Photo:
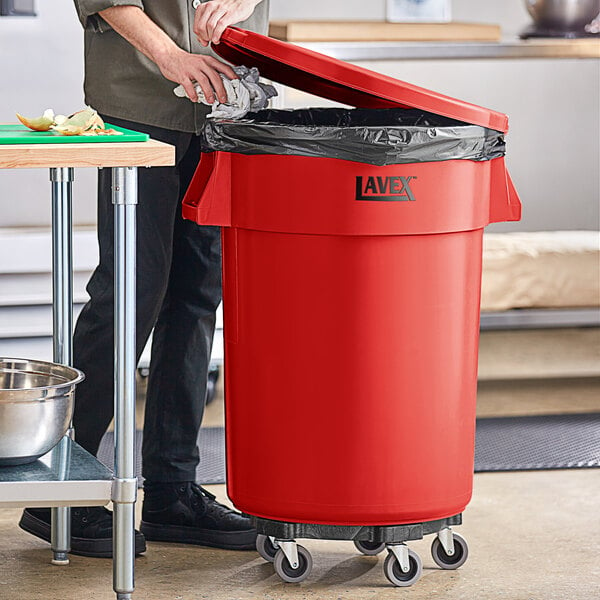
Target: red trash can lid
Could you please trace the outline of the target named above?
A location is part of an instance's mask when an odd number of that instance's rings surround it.
[[[399,80],[298,46],[234,27],[229,27],[224,31],[219,44],[213,44],[212,48],[218,55],[234,64],[257,67],[264,77],[303,91],[348,105],[363,108],[415,108],[506,133],[508,129],[508,117],[501,113],[455,99]]]

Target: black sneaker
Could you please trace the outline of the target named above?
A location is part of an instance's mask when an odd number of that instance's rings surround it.
[[[72,507],[71,512],[71,554],[97,558],[112,558],[112,513],[104,507]],[[51,540],[51,508],[26,508],[23,513],[18,527],[48,542]],[[135,554],[138,555],[146,551],[145,537],[136,529],[135,536]]]
[[[215,496],[193,482],[171,483],[154,483],[146,482],[144,486],[144,498],[140,530],[145,536],[147,540],[183,543],[235,550],[251,550],[255,548],[257,533],[248,518],[216,501]]]

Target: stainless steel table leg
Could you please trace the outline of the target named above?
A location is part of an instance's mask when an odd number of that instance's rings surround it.
[[[50,179],[52,186],[52,262],[53,284],[53,358],[54,362],[71,366],[73,358],[72,351],[73,313],[72,307],[73,303],[72,236],[72,182],[74,178],[73,168],[50,168]],[[65,507],[51,509],[51,544],[53,555],[52,564],[64,565],[69,563],[68,554],[70,550],[70,509]]]
[[[118,600],[130,600],[134,587],[134,533],[135,503],[137,492],[137,481],[135,471],[135,384],[136,358],[135,346],[136,286],[136,233],[137,167],[113,168],[112,193],[115,215],[115,417],[115,476],[113,482],[112,500],[114,505],[113,528],[113,584]]]

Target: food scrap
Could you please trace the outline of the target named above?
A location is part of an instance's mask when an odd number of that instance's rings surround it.
[[[16,115],[20,122],[27,127],[35,131],[53,131],[60,135],[82,135],[86,136],[97,135],[120,135],[123,133],[112,129],[106,129],[105,125],[102,119],[94,109],[88,107],[85,109],[77,112],[67,117],[63,115],[55,115],[52,109],[47,109],[42,116],[34,118],[25,117],[17,113]]]
[[[55,116],[52,109],[47,109],[42,116],[34,118],[28,118],[23,116],[18,113],[16,115],[20,122],[27,127],[35,131],[48,131],[54,123]]]

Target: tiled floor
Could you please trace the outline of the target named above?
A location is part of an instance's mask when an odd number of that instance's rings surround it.
[[[252,552],[217,551],[203,548],[151,543],[146,555],[136,560],[136,600],[382,600],[405,598],[420,600],[591,600],[600,596],[600,516],[600,469],[476,474],[473,499],[464,515],[464,525],[456,529],[469,541],[470,557],[459,571],[440,571],[429,555],[430,538],[409,544],[423,559],[424,570],[421,580],[411,588],[391,588],[382,572],[383,557],[365,557],[358,555],[350,542],[302,541],[314,556],[314,569],[305,584],[283,584],[273,572],[273,568]],[[595,330],[518,334],[491,331],[483,335],[481,365],[489,373],[479,387],[478,414],[491,415],[600,411],[599,331]],[[95,600],[115,598],[111,588],[111,561],[73,557],[69,567],[52,567],[47,545],[16,528],[20,510],[0,510],[0,600]],[[205,425],[222,424],[222,403],[219,397],[207,410]],[[516,381],[502,380],[507,373],[516,373]],[[225,486],[215,486],[213,490],[222,498]],[[581,375],[585,367],[587,377],[570,378],[564,375]],[[570,374],[566,362],[576,371]]]

